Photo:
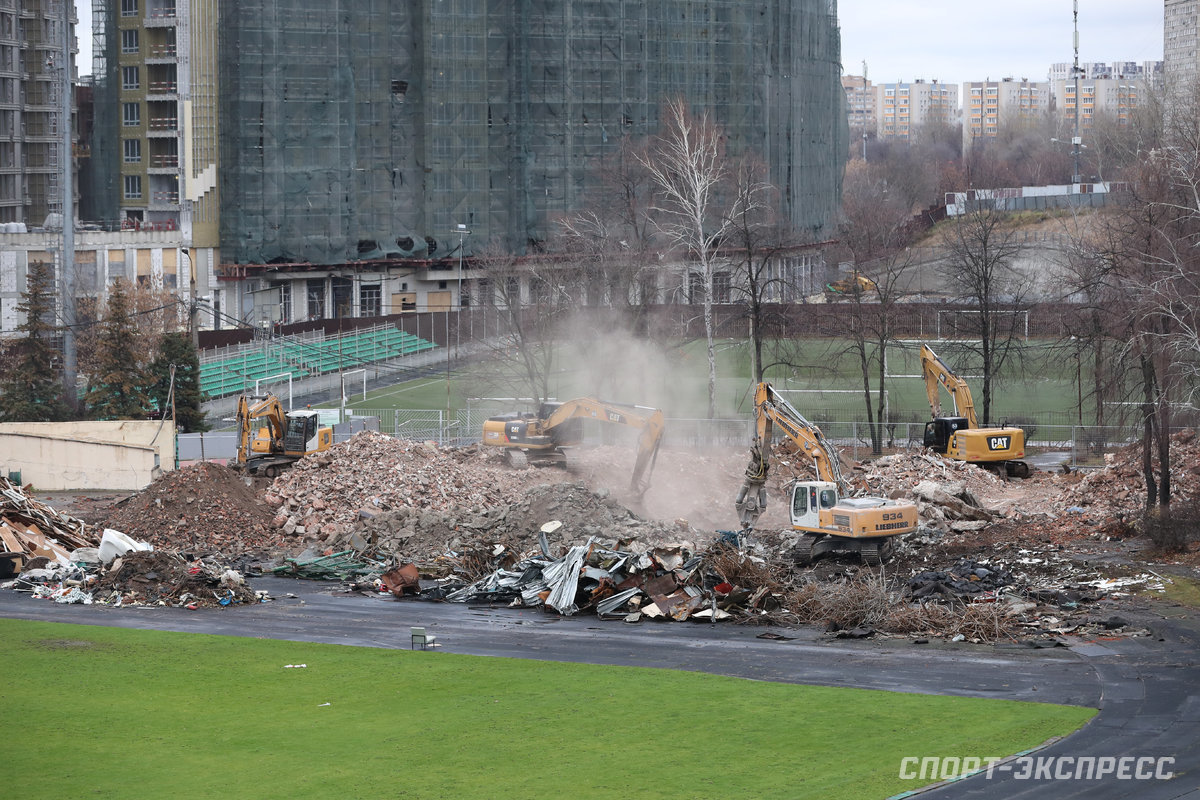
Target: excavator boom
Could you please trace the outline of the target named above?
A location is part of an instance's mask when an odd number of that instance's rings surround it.
[[[813,459],[816,472],[819,479],[836,483],[841,491],[845,491],[847,487],[841,471],[840,455],[834,447],[824,436],[818,427],[810,422],[769,384],[764,382],[756,387],[755,402],[756,436],[768,449],[773,435],[773,428],[776,424],[788,438]]]
[[[934,417],[941,417],[940,394],[939,387],[944,387],[949,392],[955,407],[955,415],[965,417],[970,428],[978,428],[978,423],[975,408],[969,386],[927,345],[922,344],[921,349],[922,372],[926,388],[927,395]]]
[[[600,422],[640,428],[637,454],[630,482],[630,489],[640,497],[648,488],[650,475],[655,464],[665,425],[662,410],[584,397],[563,402],[542,417],[511,415],[491,418],[484,423],[484,445],[506,447],[512,452],[519,450],[539,460],[562,460],[562,444],[570,444],[570,422],[591,418]]]

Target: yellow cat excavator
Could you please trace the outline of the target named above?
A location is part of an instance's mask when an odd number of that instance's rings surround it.
[[[1021,460],[1025,454],[1025,434],[1022,428],[1005,426],[983,428],[979,426],[970,389],[931,348],[923,344],[920,353],[922,372],[933,417],[926,425],[923,442],[925,446],[952,459],[971,462],[988,469],[1016,477],[1027,478],[1030,474],[1029,464]],[[940,386],[948,391],[955,407],[954,416],[942,416],[940,401]]]
[[[751,530],[766,506],[765,482],[771,465],[772,437],[776,426],[796,450],[812,457],[818,481],[793,481],[789,486],[792,529],[803,532],[795,551],[796,561],[806,564],[827,551],[857,552],[866,565],[879,565],[887,558],[895,536],[915,531],[918,526],[918,511],[915,503],[876,497],[845,497],[850,486],[842,476],[840,454],[816,426],[806,419],[766,382],[757,384],[754,405],[756,432],[751,448],[751,458],[735,502],[743,530]]]
[[[261,473],[270,478],[276,477],[281,470],[288,467],[307,454],[329,450],[333,440],[332,428],[319,426],[319,412],[310,409],[285,412],[279,398],[273,395],[244,395],[239,398],[237,414],[239,433],[239,444],[234,467],[252,475]],[[268,423],[254,430],[253,422],[260,419]]]
[[[582,421],[590,419],[609,424],[624,425],[642,429],[638,441],[638,450],[630,485],[631,489],[640,496],[648,487],[664,429],[662,410],[641,406],[611,402],[584,397],[562,402],[543,402],[538,413],[512,413],[491,417],[483,423],[483,445],[503,448],[508,461],[513,465],[563,463],[567,459],[562,448],[578,444],[582,439]]]

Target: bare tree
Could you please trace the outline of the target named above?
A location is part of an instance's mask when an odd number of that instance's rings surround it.
[[[860,162],[848,166],[843,192],[843,222],[840,233],[842,243],[853,261],[855,274],[865,279],[865,289],[849,293],[848,313],[838,316],[840,332],[846,335],[860,369],[867,421],[871,435],[873,454],[882,452],[887,397],[886,350],[895,340],[897,305],[903,296],[908,274],[914,267],[907,246],[913,239],[912,218],[903,202],[888,194],[884,180],[877,170]],[[873,399],[872,372],[876,376]]]
[[[551,384],[564,338],[568,316],[579,304],[580,283],[568,270],[537,259],[519,259],[504,249],[496,240],[483,247],[477,258],[478,267],[488,276],[489,284],[494,289],[498,312],[500,333],[491,347],[490,356],[480,370],[482,379],[519,397],[528,397],[537,405],[551,397]]]
[[[981,394],[981,420],[991,422],[992,404],[998,376],[1017,352],[1022,326],[1018,324],[1018,316],[1028,312],[1034,277],[1018,269],[1016,262],[1024,249],[1008,217],[994,211],[982,208],[964,213],[944,230],[942,243],[947,255],[938,272],[956,298],[970,307],[961,314],[958,332],[966,336],[965,347],[977,356],[982,373]]]
[[[708,362],[708,413],[710,418],[716,417],[716,368],[713,309],[714,301],[713,273],[718,249],[728,230],[730,220],[737,216],[737,212],[723,213],[718,204],[718,194],[728,175],[721,133],[706,111],[695,117],[684,100],[675,100],[667,103],[662,133],[654,140],[650,152],[640,157],[659,192],[650,209],[655,225],[683,254],[699,266],[703,295],[703,310]]]
[[[776,303],[789,299],[796,288],[785,268],[785,259],[797,251],[799,243],[786,224],[775,212],[778,190],[765,180],[766,166],[759,158],[747,157],[738,160],[735,169],[733,189],[735,201],[725,227],[728,232],[724,254],[730,259],[732,295],[746,308],[752,354],[752,369],[755,382],[763,381],[767,365],[764,361],[764,347],[767,333],[774,321],[777,328],[780,315],[772,311],[772,300]]]

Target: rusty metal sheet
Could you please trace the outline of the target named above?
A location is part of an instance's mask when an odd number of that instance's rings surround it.
[[[381,577],[381,581],[386,589],[395,596],[401,597],[407,594],[416,594],[420,592],[419,579],[419,571],[415,564],[409,563],[385,572]]]

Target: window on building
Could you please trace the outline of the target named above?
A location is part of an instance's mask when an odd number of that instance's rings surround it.
[[[124,176],[124,198],[128,200],[142,199],[142,187],[141,176],[135,175]]]
[[[688,276],[687,302],[690,304],[698,304],[703,303],[704,299],[703,277],[698,273],[690,273]]]
[[[284,283],[279,286],[279,304],[280,312],[279,323],[286,324],[292,321],[292,296],[290,283]]]
[[[381,315],[381,299],[382,297],[380,284],[363,284],[360,288],[360,316],[365,317],[373,317]]]
[[[126,66],[122,68],[122,90],[137,90],[140,86],[140,71],[138,66]]]
[[[325,283],[324,279],[308,279],[306,283],[307,309],[307,315],[309,319],[320,319],[324,318],[325,294]]]
[[[731,302],[731,276],[729,272],[722,271],[713,273],[713,285],[714,303],[727,304]]]
[[[126,29],[121,31],[121,50],[123,54],[137,54],[139,51],[139,30],[135,29]]]
[[[141,125],[140,110],[140,104],[136,102],[123,103],[123,125],[127,127],[137,127]]]
[[[137,16],[139,12],[139,0],[121,0],[121,16],[126,17]]]
[[[140,163],[141,159],[141,141],[138,139],[123,139],[124,163]]]

